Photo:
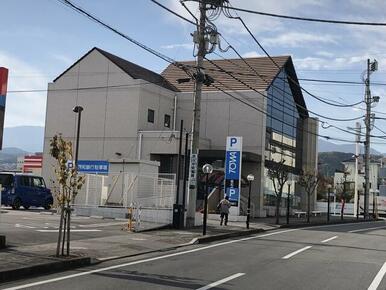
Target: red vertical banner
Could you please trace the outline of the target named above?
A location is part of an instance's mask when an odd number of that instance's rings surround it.
[[[2,148],[3,141],[4,121],[5,114],[6,96],[7,92],[8,76],[8,69],[3,67],[0,67],[0,151]]]
[[[4,68],[5,67],[0,67],[0,96],[6,96],[7,92],[8,74],[8,69]]]

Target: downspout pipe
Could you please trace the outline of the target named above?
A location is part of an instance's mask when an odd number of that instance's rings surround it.
[[[141,160],[142,148],[142,142],[143,134],[142,132],[138,132],[138,155],[137,153],[138,160]]]

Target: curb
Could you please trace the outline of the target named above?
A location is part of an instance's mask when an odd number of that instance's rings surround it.
[[[28,276],[47,274],[67,270],[73,269],[79,267],[87,266],[91,265],[91,257],[81,257],[67,260],[55,261],[47,263],[42,264],[38,264],[28,267],[23,267],[4,271],[0,271],[0,283],[8,282],[26,278]]]
[[[228,233],[215,235],[202,237],[194,238],[191,242],[191,243],[196,244],[200,244],[209,243],[215,241],[231,238],[245,236],[252,235],[258,233],[264,232],[267,231],[261,228],[257,228],[259,229],[255,229],[240,231],[232,232]]]
[[[6,237],[4,235],[0,235],[0,249],[2,249],[6,248]]]
[[[246,236],[262,232],[269,231],[260,228],[258,229],[254,229],[242,231],[232,232],[228,233],[204,237],[193,238],[190,242],[166,248],[159,249],[155,250],[146,251],[134,254],[114,257],[105,259],[97,259],[93,264],[97,264],[109,261],[116,260],[144,255],[150,254],[154,253],[165,252],[198,244],[202,244],[225,239],[236,237]]]

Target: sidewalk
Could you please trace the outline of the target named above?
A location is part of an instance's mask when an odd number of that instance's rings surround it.
[[[35,275],[88,265],[92,263],[155,252],[170,250],[180,247],[188,246],[197,243],[205,243],[217,240],[258,233],[258,232],[276,229],[281,225],[274,225],[275,218],[251,219],[249,231],[247,230],[245,222],[229,222],[228,226],[220,226],[218,220],[208,220],[207,234],[204,238],[202,235],[202,227],[199,227],[187,230],[163,229],[146,232],[138,233],[127,232],[127,234],[112,235],[103,237],[83,239],[72,241],[71,245],[73,258],[71,259],[53,257],[56,247],[56,243],[50,243],[26,246],[9,247],[0,251],[0,283],[11,280],[23,278],[28,275]],[[290,218],[290,226],[302,226],[307,225],[305,219]],[[311,220],[313,224],[325,223],[326,217],[313,217]],[[331,223],[339,222],[341,217],[331,217]],[[346,221],[356,221],[356,219],[346,217]],[[281,217],[280,221],[283,225],[287,219]]]

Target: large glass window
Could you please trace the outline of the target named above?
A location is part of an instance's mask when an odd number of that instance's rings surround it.
[[[265,155],[268,159],[276,161],[285,160],[285,164],[289,166],[295,167],[296,153],[296,146],[297,130],[299,115],[286,72],[282,70],[273,82],[267,92],[267,125],[266,123],[267,131],[270,132],[271,139],[267,140],[269,144],[266,144],[267,151]]]

